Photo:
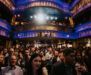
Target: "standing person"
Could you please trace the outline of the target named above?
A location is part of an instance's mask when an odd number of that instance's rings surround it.
[[[84,60],[88,71],[88,75],[91,75],[91,48],[87,48],[86,52],[85,53]]]
[[[4,57],[6,57],[10,54],[8,54],[8,49],[6,48],[4,48],[3,53]]]
[[[51,71],[51,75],[76,75],[76,73],[73,61],[74,61],[71,55],[72,51],[68,50],[65,50],[63,53],[62,57],[60,57],[60,59],[61,61],[54,64]]]
[[[54,54],[53,56],[53,51],[52,47],[48,47],[47,50],[47,52],[45,54],[45,61],[46,59],[45,63],[46,61],[46,66],[48,70],[48,73],[50,73],[52,65],[52,61]]]
[[[14,55],[13,54],[10,58],[10,66],[8,66],[2,69],[2,75],[23,75],[23,73],[22,69],[18,66],[16,65],[17,61],[17,57]]]
[[[42,66],[42,59],[41,55],[40,55],[36,53],[32,54],[34,55],[31,55],[29,67],[27,67],[27,75],[48,75],[47,70],[45,66]]]
[[[84,63],[80,62],[76,62],[75,67],[77,75],[89,75],[86,67]]]
[[[51,47],[48,47],[47,51],[48,50],[45,55],[46,60],[48,61],[52,60],[53,56],[53,49]]]
[[[54,52],[54,55],[52,61],[53,64],[57,62],[59,58],[58,55],[59,57],[59,53],[56,49]]]
[[[10,48],[8,53],[7,56],[6,55],[4,60],[6,61],[4,61],[5,63],[4,62],[5,66],[9,66],[10,64],[10,58],[14,53],[14,48]]]
[[[25,50],[24,61],[25,73],[26,71],[26,69],[30,66],[28,65],[31,57],[30,55],[30,52],[27,48],[27,50]]]
[[[0,56],[0,75],[2,75],[2,67],[4,67],[4,57],[1,53]]]

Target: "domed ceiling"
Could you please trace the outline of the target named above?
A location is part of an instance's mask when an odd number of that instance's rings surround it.
[[[91,0],[4,0],[6,1],[0,0],[0,2],[1,2],[8,7],[10,11],[11,11],[13,15],[11,20],[13,21],[12,24],[13,25],[17,25],[15,26],[21,25],[23,28],[24,24],[25,26],[24,28],[28,29],[26,27],[27,23],[29,25],[31,25],[31,21],[35,19],[37,22],[37,19],[41,21],[40,22],[47,19],[48,20],[52,22],[50,23],[54,23],[55,21],[58,23],[55,23],[63,26],[63,28],[68,28],[69,28],[69,32],[70,30],[70,29],[71,24],[75,26],[72,26],[72,28],[78,26],[82,25],[82,29],[84,24],[85,26],[89,24],[87,24],[89,21],[90,27],[91,25]],[[89,29],[91,30],[91,26]],[[37,13],[35,12],[40,12],[38,13]],[[40,13],[41,13],[42,14],[38,14]],[[39,18],[41,17],[42,19]],[[44,18],[43,16],[44,14]],[[65,31],[64,29],[63,30]]]

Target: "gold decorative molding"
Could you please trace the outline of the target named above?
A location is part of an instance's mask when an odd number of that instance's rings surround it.
[[[78,4],[76,4],[76,5],[71,12],[74,16],[75,15],[82,10],[84,10],[84,7],[85,9],[88,5],[88,8],[91,4],[91,0],[80,0]]]
[[[0,0],[0,2],[1,2],[11,10],[14,10],[15,8],[13,2],[10,0]]]

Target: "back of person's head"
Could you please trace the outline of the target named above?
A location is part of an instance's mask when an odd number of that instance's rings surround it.
[[[63,52],[65,57],[66,56],[71,55],[71,53],[74,53],[74,50],[70,48],[65,49]]]
[[[74,53],[73,49],[67,48],[69,49],[65,49],[63,53],[64,53],[64,55],[66,63],[73,64],[75,61],[73,54]]]

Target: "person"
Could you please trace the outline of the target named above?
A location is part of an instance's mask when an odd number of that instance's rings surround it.
[[[91,48],[87,48],[86,52],[85,53],[84,60],[88,71],[88,75],[91,75]]]
[[[24,61],[24,65],[25,71],[27,68],[28,67],[30,66],[27,64],[31,63],[29,62],[31,57],[30,55],[30,51],[27,49],[26,51],[25,49]],[[26,75],[26,71],[25,72]]]
[[[5,59],[4,64],[5,66],[9,66],[10,64],[10,58],[14,53],[14,48],[10,48],[9,50],[9,54],[8,52],[7,56],[5,56],[4,61]]]
[[[0,54],[0,75],[2,75],[2,69],[4,66],[4,55]]]
[[[53,65],[51,72],[51,75],[76,75],[75,66],[73,62],[74,61],[71,55],[72,51],[70,50],[64,50],[62,53],[61,51],[62,55],[60,56],[60,60],[62,61],[59,61]]]
[[[10,65],[6,67],[5,66],[2,70],[2,75],[23,75],[23,73],[22,69],[18,66],[16,65],[17,61],[17,59],[16,55],[11,55],[10,58]]]
[[[87,71],[87,69],[84,63],[78,62],[75,63],[76,74],[79,75],[89,75]]]
[[[49,61],[52,59],[53,55],[53,49],[50,47],[48,47],[48,50],[45,55],[46,60]]]
[[[27,73],[26,71],[27,74],[25,75],[48,75],[47,68],[43,65],[42,64],[42,58],[40,54],[34,53],[33,55],[32,53],[29,63],[29,67],[27,67]]]
[[[51,69],[52,65],[53,54],[53,50],[52,47],[49,46],[47,49],[47,52],[45,54],[45,61],[46,59],[45,63],[46,61],[46,66],[48,70],[48,74],[50,74]],[[53,60],[53,62],[54,62],[54,61]]]
[[[58,55],[59,57],[59,53],[56,49],[54,52],[54,55],[52,61],[53,64],[57,62],[59,59]]]

